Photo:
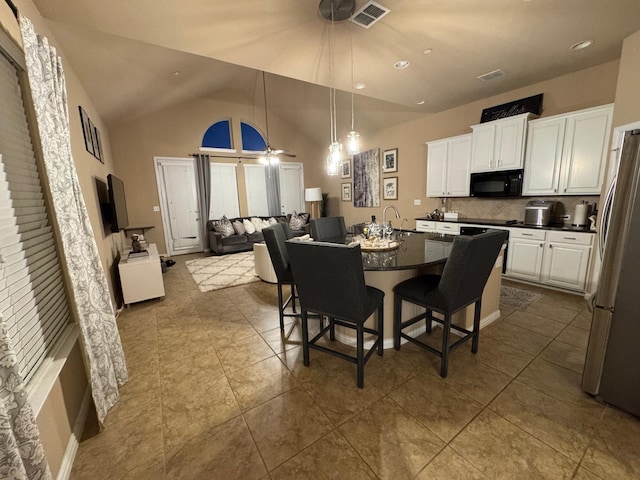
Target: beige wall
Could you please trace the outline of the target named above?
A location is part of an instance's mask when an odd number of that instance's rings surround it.
[[[633,122],[640,121],[640,30],[625,39],[623,46],[615,98],[615,105],[613,123],[614,127],[628,124]]]
[[[424,142],[472,132],[470,126],[478,123],[483,109],[543,92],[543,117],[614,102],[617,74],[619,62],[614,61],[605,64],[529,86],[500,95],[488,98],[380,131],[370,136],[363,135],[364,149],[373,148],[388,149],[398,147],[398,172],[384,176],[398,176],[398,201],[381,201],[380,208],[355,208],[351,202],[334,201],[349,224],[369,220],[371,215],[381,218],[383,208],[391,203],[397,206],[402,218],[408,218],[405,226],[416,227],[413,219],[442,206],[438,198],[426,198],[426,162],[427,150]],[[354,180],[331,177],[325,177],[324,188],[334,200],[340,197],[340,183]],[[484,203],[485,213],[478,211],[483,209],[482,204],[476,204],[476,213],[480,218],[495,217],[494,204]],[[420,207],[413,204],[414,198],[421,201]],[[451,208],[455,208],[455,200],[449,200]],[[466,215],[461,207],[461,214]]]
[[[153,206],[161,206],[154,167],[154,157],[170,157],[189,158],[190,153],[197,153],[204,134],[210,125],[221,119],[232,118],[234,145],[241,151],[239,131],[241,119],[260,128],[264,117],[264,110],[251,105],[225,102],[208,98],[201,98],[174,106],[148,116],[127,122],[119,122],[111,130],[115,174],[124,181],[130,225],[155,225],[153,229],[144,234],[148,241],[157,244],[159,252],[167,252],[164,237],[161,212],[153,212]],[[291,159],[283,157],[283,161],[303,162],[306,186],[320,186],[324,172],[319,159],[324,148],[304,138],[294,126],[283,123],[281,119],[269,113],[269,126],[271,139],[284,139],[283,143],[272,140],[274,148],[284,148],[296,154],[296,158]],[[237,168],[241,215],[246,215],[246,196],[243,169]],[[241,164],[258,162],[250,159],[224,158],[216,161]]]

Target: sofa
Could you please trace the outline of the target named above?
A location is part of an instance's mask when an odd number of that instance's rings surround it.
[[[209,247],[213,255],[220,255],[253,250],[253,244],[265,241],[261,229],[275,222],[285,224],[288,238],[292,238],[310,233],[309,214],[292,212],[292,214],[268,217],[238,217],[229,219],[225,218],[207,221],[207,231]]]

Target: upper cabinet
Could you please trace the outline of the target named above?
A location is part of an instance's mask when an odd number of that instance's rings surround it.
[[[471,173],[478,172],[518,169],[523,168],[527,123],[532,114],[527,113],[472,126]]]
[[[603,179],[613,111],[612,104],[531,121],[528,130],[524,179],[523,195],[555,195],[588,194],[599,195]]]
[[[426,197],[452,197],[469,196],[470,178],[469,166],[471,155],[471,134],[467,134],[426,143],[428,147]]]

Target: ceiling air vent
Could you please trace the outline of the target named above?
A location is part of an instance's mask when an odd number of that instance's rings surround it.
[[[369,1],[351,17],[350,21],[362,27],[367,29],[377,22],[383,17],[391,11],[389,9],[373,1]]]
[[[487,81],[504,76],[505,72],[499,69],[492,71],[484,74],[477,77],[480,81]]]

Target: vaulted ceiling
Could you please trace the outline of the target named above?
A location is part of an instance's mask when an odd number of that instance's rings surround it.
[[[261,91],[258,72],[267,71],[269,112],[308,131],[312,138],[328,120],[328,86],[334,85],[340,91],[337,100],[341,118],[350,116],[352,83],[365,82],[366,88],[356,93],[356,120],[359,131],[370,131],[619,58],[623,39],[640,28],[640,0],[379,0],[390,12],[368,30],[347,21],[332,24],[318,15],[319,0],[114,0],[103,2],[91,0],[34,0],[101,115],[109,123],[150,113],[179,102],[201,97],[248,103]],[[500,68],[506,75],[484,83],[477,76]],[[588,49],[572,50],[570,46],[585,39],[594,41]],[[394,62],[408,60],[411,66],[403,70],[394,69]],[[356,9],[365,4],[364,0],[356,0]]]

